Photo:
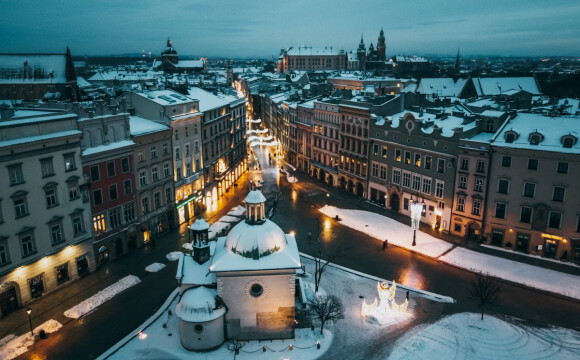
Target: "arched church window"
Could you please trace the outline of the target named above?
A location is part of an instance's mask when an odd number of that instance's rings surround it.
[[[252,295],[254,297],[259,297],[263,292],[263,288],[260,284],[256,283],[250,287],[250,295]]]

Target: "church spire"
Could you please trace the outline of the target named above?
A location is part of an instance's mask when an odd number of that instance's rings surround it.
[[[454,71],[456,75],[459,75],[460,69],[460,55],[459,48],[458,48],[456,60],[455,62]]]

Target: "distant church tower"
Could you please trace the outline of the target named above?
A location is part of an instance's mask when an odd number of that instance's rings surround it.
[[[385,61],[386,59],[386,45],[383,28],[382,30],[382,27],[381,29],[377,44],[377,50],[378,60],[381,61]]]
[[[459,48],[457,54],[457,55],[454,68],[454,74],[455,76],[459,76],[460,72],[460,57]]]
[[[226,74],[228,85],[232,85],[233,81],[233,70],[231,65],[231,61],[228,61],[227,64],[226,70]]]
[[[364,70],[366,66],[366,48],[364,44],[363,37],[361,34],[361,40],[359,46],[357,50],[357,56],[359,64],[359,70]]]
[[[161,54],[161,59],[163,63],[166,60],[174,64],[178,64],[178,56],[177,52],[172,46],[171,40],[168,38],[166,47],[163,50]]]

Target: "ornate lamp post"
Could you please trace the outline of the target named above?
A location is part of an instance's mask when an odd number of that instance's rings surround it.
[[[30,327],[31,335],[34,336],[32,325],[31,314],[32,311],[30,307],[29,306],[26,310],[26,312],[28,315],[29,319],[29,323]]]
[[[412,221],[411,226],[413,230],[413,239],[412,246],[416,246],[416,232],[419,227],[420,220],[423,209],[423,204],[418,202],[419,201],[413,201],[410,206],[411,214],[411,219]]]

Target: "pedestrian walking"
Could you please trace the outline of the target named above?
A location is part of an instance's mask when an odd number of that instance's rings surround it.
[[[310,242],[312,237],[311,234],[310,230],[308,233],[308,241]]]
[[[385,250],[388,246],[388,239],[385,239],[382,246],[383,250]]]
[[[409,300],[409,290],[407,290],[406,295],[406,300]]]

